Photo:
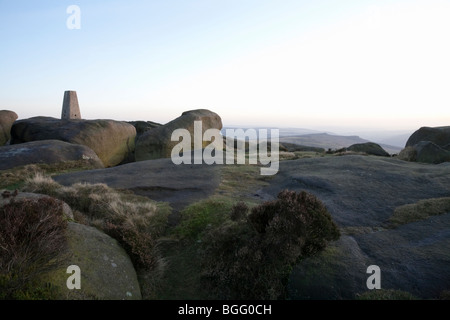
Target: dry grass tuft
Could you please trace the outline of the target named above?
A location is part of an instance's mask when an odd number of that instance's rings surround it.
[[[0,207],[0,298],[7,299],[21,299],[29,298],[30,284],[40,275],[60,267],[61,263],[65,261],[67,244],[65,234],[67,222],[63,215],[62,204],[51,198],[43,198],[36,200],[27,200],[13,201]]]
[[[105,184],[97,184],[77,183],[70,186],[61,186],[48,176],[38,173],[25,181],[22,191],[46,194],[66,202],[74,210],[74,217],[77,222],[93,226],[103,231],[117,240],[127,252],[137,269],[143,272],[158,270],[158,275],[165,266],[165,262],[158,251],[157,241],[166,231],[168,217],[171,211],[168,205],[155,202],[145,197],[137,196],[132,193],[117,190],[109,187]],[[152,278],[153,283],[158,282]]]

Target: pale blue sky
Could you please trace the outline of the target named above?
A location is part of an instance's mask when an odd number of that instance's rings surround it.
[[[83,119],[106,118],[120,120],[148,120],[165,123],[189,109],[206,108],[219,113],[225,125],[249,125],[318,128],[323,129],[338,126],[367,128],[410,129],[426,126],[450,125],[450,0],[397,1],[338,0],[162,0],[140,1],[130,0],[102,1],[48,0],[42,1],[0,0],[0,109],[14,110],[22,118],[41,115],[60,117],[64,90],[77,90]],[[78,5],[81,10],[81,30],[69,30],[65,24],[70,15],[65,11],[69,5]]]

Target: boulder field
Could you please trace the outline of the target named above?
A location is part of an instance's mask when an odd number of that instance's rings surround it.
[[[48,117],[35,117],[27,119],[19,120],[14,123],[11,129],[11,144],[16,144],[40,140],[59,140],[75,144],[87,146],[95,152],[103,163],[104,167],[109,167],[117,165],[127,160],[134,150],[135,144],[136,130],[134,126],[126,122],[110,120],[64,120]]]
[[[306,191],[315,195],[323,202],[342,231],[342,236],[317,255],[300,261],[293,269],[288,283],[289,299],[352,299],[367,291],[368,267],[375,265],[381,269],[381,288],[406,291],[422,299],[437,298],[442,291],[450,290],[450,212],[395,226],[389,223],[396,208],[428,199],[450,197],[450,127],[429,128],[424,126],[412,135],[397,158],[388,157],[375,144],[355,145],[351,151],[375,155],[355,155],[329,156],[281,161],[278,174],[267,179],[268,185],[251,193],[257,199],[274,199],[281,190]],[[85,158],[94,159],[101,169],[61,174],[52,178],[64,186],[78,182],[104,183],[113,188],[126,189],[155,200],[169,202],[177,212],[189,204],[212,195],[221,182],[221,165],[175,165],[170,158],[172,148],[180,141],[170,141],[173,130],[186,129],[192,136],[194,121],[202,121],[202,134],[208,129],[222,129],[221,118],[212,111],[200,109],[185,112],[178,118],[164,125],[152,123],[131,123],[109,120],[62,120],[45,117],[39,117],[16,121],[13,114],[0,118],[1,131],[11,123],[11,145],[1,147],[0,162],[12,161],[18,164],[34,163],[33,154],[44,161],[64,161]],[[68,234],[75,259],[73,264],[81,264],[87,272],[84,278],[95,286],[105,288],[103,297],[94,291],[88,295],[103,299],[115,299],[140,298],[139,287],[129,258],[114,240],[92,228],[69,223]],[[114,289],[106,285],[114,282],[122,283]],[[139,124],[139,137],[134,126]],[[63,271],[59,277],[68,278]],[[131,159],[138,162],[125,163]]]
[[[54,142],[50,143],[49,140],[57,140],[75,145],[81,145],[89,148],[98,156],[104,167],[113,167],[125,163],[171,157],[172,148],[180,141],[171,141],[172,133],[178,129],[187,130],[193,138],[195,121],[202,121],[202,127],[201,136],[207,129],[222,129],[222,122],[220,116],[214,112],[204,109],[185,111],[181,116],[164,125],[148,121],[132,121],[128,122],[102,119],[94,120],[72,119],[58,119],[50,117],[34,117],[16,121],[17,114],[7,111],[1,111],[0,125],[4,136],[0,142],[3,146],[8,140],[12,146],[37,141],[48,141],[39,145],[38,143],[25,146],[14,150],[30,150],[36,148],[33,152],[37,155],[41,153],[43,147],[50,149],[50,144],[53,144],[52,149],[58,148],[63,149],[61,145],[56,146]],[[73,160],[74,154],[67,151],[69,146],[64,147],[65,153],[60,155],[59,159]],[[31,162],[27,163],[25,156],[20,163],[23,164],[35,163],[36,159],[30,159]],[[1,149],[6,154],[12,155],[12,149]],[[209,145],[210,141],[202,141],[202,147]],[[42,162],[53,162],[44,156]],[[194,140],[192,137],[191,142],[192,150],[194,147]],[[54,156],[55,152],[49,151]]]
[[[378,265],[381,270],[382,288],[407,291],[421,298],[437,298],[439,292],[450,289],[450,274],[448,268],[450,260],[450,212],[394,227],[389,224],[389,220],[397,207],[416,203],[421,200],[450,196],[450,162],[436,165],[408,162],[393,158],[357,155],[348,155],[281,161],[279,173],[269,180],[269,185],[253,192],[254,198],[272,200],[283,189],[299,191],[304,190],[317,196],[327,207],[334,220],[343,231],[340,239],[332,244],[322,253],[302,261],[295,266],[289,280],[289,299],[354,299],[358,294],[368,291],[366,281],[369,275],[365,272],[370,265]],[[105,183],[112,187],[128,189],[156,200],[169,202],[176,210],[212,194],[220,182],[220,165],[174,165],[170,159],[159,159],[126,164],[119,167],[64,174],[53,177],[58,183],[68,185],[78,182]]]

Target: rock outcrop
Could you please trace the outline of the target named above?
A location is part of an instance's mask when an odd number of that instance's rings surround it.
[[[15,112],[7,110],[0,110],[0,146],[7,144],[11,137],[10,133],[13,123],[17,120],[18,116]]]
[[[408,140],[404,149],[399,153],[399,159],[408,161],[437,164],[450,161],[450,126],[446,126],[444,127],[423,127],[412,134]]]
[[[388,152],[387,152],[379,145],[375,143],[371,142],[366,142],[368,143],[354,144],[347,148],[348,151],[364,153],[368,155],[371,155],[388,157],[390,156]]]
[[[47,117],[35,117],[27,119],[16,121],[11,129],[11,144],[15,144],[40,140],[48,140],[53,139],[86,146],[92,149],[98,156],[106,168],[117,165],[128,159],[133,152],[135,144],[136,131],[135,127],[128,123],[119,121],[109,120],[63,120]]]
[[[136,271],[127,253],[116,240],[96,228],[73,222],[73,213],[69,205],[60,200],[53,198],[57,203],[61,203],[62,213],[67,220],[67,228],[65,232],[67,243],[67,250],[60,252],[62,263],[60,267],[41,275],[35,280],[39,283],[52,288],[52,293],[57,300],[138,300],[142,298]],[[51,198],[50,196],[32,193],[1,191],[0,207],[12,201],[37,201],[43,198]],[[69,289],[66,282],[70,276],[67,271],[69,266],[79,266],[81,278],[81,289]]]
[[[450,144],[450,126],[445,126],[443,127],[423,127],[418,130],[411,135],[406,144],[405,147],[417,145],[420,141],[429,141],[441,147],[443,147]]]
[[[138,120],[139,121],[129,121],[128,123],[132,124],[136,129],[137,134],[136,139],[139,139],[140,136],[146,132],[155,128],[162,126],[162,124],[156,123],[155,122]]]
[[[424,163],[437,164],[450,161],[450,151],[435,144],[435,143],[428,141],[421,141],[413,146],[409,146],[402,150],[399,155],[399,159],[407,161],[421,162]]]
[[[212,128],[220,130],[222,129],[222,122],[219,115],[211,111],[204,109],[185,111],[181,116],[164,125],[152,129],[144,133],[138,138],[136,142],[135,157],[136,161],[139,161],[170,157],[173,147],[179,143],[179,141],[171,141],[172,133],[177,129],[187,129],[191,134],[191,142],[192,150],[194,150],[194,121],[202,121],[202,135],[208,129]],[[203,142],[203,147],[210,144],[212,142]]]
[[[55,181],[63,185],[68,186],[78,182],[85,183],[104,183],[113,188],[128,189],[139,195],[146,196],[156,201],[169,202],[172,207],[176,210],[180,210],[190,203],[206,198],[213,193],[219,185],[220,181],[220,174],[219,167],[214,165],[176,165],[168,158],[163,159],[149,160],[130,163],[115,167],[98,170],[91,170],[64,174],[52,177]]]
[[[80,162],[80,165],[85,165],[89,168],[103,168],[103,164],[94,151],[88,147],[83,145],[73,144],[57,140],[39,140],[41,141],[36,141],[0,147],[0,170],[5,170],[20,166],[31,164],[55,164],[70,161],[76,161]]]

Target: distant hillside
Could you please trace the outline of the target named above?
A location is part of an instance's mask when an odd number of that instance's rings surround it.
[[[225,126],[221,131],[221,132],[225,137],[226,133],[225,135],[227,129],[243,129],[244,131],[248,129],[256,129],[254,130],[263,129],[268,129],[266,130],[274,129],[278,129],[279,131],[279,135],[280,137],[289,136],[293,136],[311,134],[323,133],[323,131],[319,131],[315,130],[300,128],[292,128],[264,127],[258,128],[260,127],[251,127],[229,126]]]
[[[322,148],[326,149],[330,148],[333,149],[337,149],[345,147],[348,147],[353,144],[360,143],[369,142],[357,136],[344,136],[332,135],[325,133],[319,133],[317,134],[312,134],[300,135],[285,137],[280,137],[280,142],[284,142]]]
[[[291,143],[306,146],[316,147],[320,148],[329,149],[336,149],[345,148],[355,144],[369,142],[369,140],[362,139],[358,136],[347,136],[333,135],[326,133],[319,133],[317,134],[312,134],[300,135],[284,137],[280,137],[280,142]],[[380,144],[381,147],[391,154],[397,153],[401,151],[401,147],[392,146],[384,144]]]
[[[356,135],[352,135],[346,136],[327,133],[323,131],[319,131],[301,128],[275,128],[279,130],[280,143],[289,143],[309,147],[322,148],[326,150],[331,149],[338,149],[351,146],[353,144],[369,142],[376,142],[384,149],[391,154],[399,153],[402,148],[397,145],[391,145],[387,143],[379,143],[377,141],[364,139]],[[226,135],[226,129],[243,129],[244,131],[248,129],[254,129],[258,131],[259,127],[249,127],[227,126],[221,131],[224,136]],[[263,127],[269,130],[272,128]]]
[[[406,144],[407,140],[408,140],[412,133],[410,132],[411,133],[407,133],[390,137],[379,141],[381,143],[400,147],[404,148]]]

